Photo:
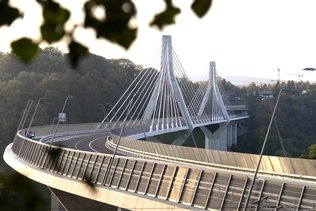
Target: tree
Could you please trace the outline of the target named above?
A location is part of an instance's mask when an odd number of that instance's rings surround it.
[[[309,157],[311,159],[316,159],[316,144],[312,144],[309,148],[308,158]]]
[[[137,27],[133,27],[129,25],[129,21],[136,16],[137,10],[132,0],[88,0],[84,5],[84,22],[80,25],[75,26],[68,30],[64,29],[71,13],[60,4],[52,0],[35,0],[42,8],[44,21],[40,28],[41,35],[41,39],[37,41],[27,38],[22,38],[12,42],[11,47],[15,55],[26,62],[30,62],[37,54],[39,50],[38,46],[42,42],[46,42],[50,44],[57,42],[63,39],[69,40],[68,48],[70,61],[73,66],[76,66],[80,58],[88,53],[88,47],[81,45],[80,40],[76,40],[73,35],[77,27],[92,28],[96,33],[97,38],[102,38],[128,49],[137,36]],[[150,23],[150,27],[156,27],[161,30],[166,26],[175,23],[174,18],[181,12],[179,8],[173,5],[172,0],[164,0],[166,6],[164,11],[154,15],[153,19]],[[9,0],[2,0],[0,3],[0,27],[6,25],[11,25],[17,19],[21,18],[23,15],[18,9],[11,6]],[[196,15],[201,18],[205,15],[211,6],[213,0],[195,0],[190,7]],[[101,19],[96,16],[94,12],[95,8],[101,8],[106,15]]]

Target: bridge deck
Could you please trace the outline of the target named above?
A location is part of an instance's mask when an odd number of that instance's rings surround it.
[[[160,160],[144,159],[127,156],[116,156],[113,161],[110,154],[99,153],[76,150],[65,148],[61,148],[57,158],[48,154],[50,146],[47,144],[32,140],[26,139],[22,136],[18,135],[15,139],[12,146],[12,150],[16,157],[17,161],[26,163],[40,170],[66,179],[71,183],[74,181],[89,181],[97,188],[108,187],[112,190],[122,191],[149,200],[161,203],[172,204],[189,209],[206,209],[225,210],[243,208],[248,193],[251,181],[249,173],[241,173],[233,168],[228,171],[222,170],[213,167],[185,164],[185,162],[175,162],[170,159]],[[269,206],[271,208],[280,206],[284,209],[313,209],[316,205],[315,199],[316,195],[315,179],[315,175],[304,180],[284,178],[280,176],[275,177],[275,173],[269,173],[261,176],[255,181],[254,190],[252,193],[249,208]],[[97,198],[92,191],[86,193],[85,197]],[[260,205],[254,202],[263,199]],[[50,148],[55,149],[55,145]],[[132,207],[124,207],[128,209]],[[150,150],[148,147],[146,151]]]

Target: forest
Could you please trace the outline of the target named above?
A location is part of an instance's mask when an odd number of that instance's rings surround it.
[[[109,104],[113,106],[143,67],[125,59],[108,59],[89,53],[74,70],[68,61],[68,55],[63,53],[57,48],[50,47],[40,50],[36,58],[30,64],[25,64],[16,59],[14,53],[0,53],[0,145],[0,151],[2,155],[5,148],[13,139],[28,100],[33,99],[35,103],[40,97],[45,99],[39,106],[32,126],[52,124],[52,120],[56,118],[62,107],[65,100],[68,96],[74,96],[68,103],[65,109],[67,116],[67,123],[97,122],[104,118],[100,104],[105,105],[104,109],[110,109]],[[229,101],[236,104],[246,104],[250,118],[241,123],[243,132],[238,140],[238,144],[230,150],[251,153],[259,153],[268,127],[278,90],[283,89],[276,115],[268,139],[265,154],[283,156],[310,158],[309,149],[316,139],[316,85],[306,82],[298,82],[290,81],[272,84],[257,85],[253,83],[245,87],[239,87],[224,79],[219,79]],[[260,96],[261,91],[274,93],[274,98],[265,99]],[[1,155],[0,170],[6,167]]]

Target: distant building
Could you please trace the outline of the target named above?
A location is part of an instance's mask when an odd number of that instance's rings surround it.
[[[269,99],[273,98],[273,92],[269,91],[259,91],[258,94],[260,98],[261,96],[261,99]]]

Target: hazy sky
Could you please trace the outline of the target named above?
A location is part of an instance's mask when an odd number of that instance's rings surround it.
[[[208,75],[209,61],[215,61],[219,75],[250,76],[278,79],[277,68],[281,69],[281,80],[288,79],[297,80],[298,76],[290,74],[304,74],[303,80],[316,81],[316,72],[301,72],[304,67],[316,67],[316,0],[213,0],[213,4],[207,15],[201,19],[197,18],[190,9],[191,1],[178,0],[173,3],[181,7],[181,14],[177,17],[175,25],[166,28],[162,31],[148,27],[152,17],[164,7],[163,0],[134,0],[138,11],[135,23],[139,26],[137,39],[127,52],[122,48],[104,41],[95,41],[94,34],[91,30],[78,30],[76,36],[89,47],[90,52],[109,58],[127,58],[137,64],[146,65],[160,47],[162,35],[171,35],[173,47],[189,78],[196,80],[204,79]],[[15,0],[11,3],[19,6],[24,13],[24,19],[16,21],[9,27],[0,27],[0,51],[10,52],[9,44],[11,40],[26,36],[37,40],[40,36],[38,28],[41,24],[41,10],[35,1],[23,1]],[[69,25],[82,22],[82,0],[71,1],[63,0],[62,4],[73,11]],[[68,50],[61,44],[57,45],[62,50]]]

